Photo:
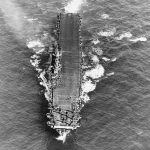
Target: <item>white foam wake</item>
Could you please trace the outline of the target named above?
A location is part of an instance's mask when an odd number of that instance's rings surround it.
[[[61,133],[60,134],[56,139],[59,141],[62,141],[64,143],[66,140],[66,138],[70,131],[66,131]]]
[[[81,100],[85,102],[85,103],[89,101],[90,99],[88,95],[89,92],[94,91],[96,87],[96,83],[99,82],[100,78],[104,75],[105,70],[103,66],[102,65],[97,63],[95,67],[90,70],[85,71],[81,85],[81,88],[80,99],[83,99]]]
[[[99,56],[101,56],[103,53],[102,49],[100,47],[96,48],[93,47],[92,50],[94,52]]]
[[[103,76],[104,72],[105,71],[103,66],[101,64],[97,64],[93,69],[89,70],[86,71],[83,77],[83,78],[85,81],[87,77],[89,77],[93,79],[97,79]]]
[[[134,42],[143,41],[141,42],[147,41],[147,38],[145,37],[138,37],[136,38],[130,39],[129,41]]]
[[[133,35],[129,32],[126,32],[120,35],[121,36],[114,38],[117,40],[122,40],[124,38],[131,38],[132,36]]]
[[[116,30],[116,28],[111,28],[113,29],[109,29],[105,31],[101,31],[98,33],[96,33],[100,36],[109,37],[109,36],[113,36],[115,34]]]
[[[44,47],[43,43],[39,40],[32,40],[34,41],[29,41],[27,44],[28,48],[40,47]]]
[[[104,14],[101,15],[102,20],[103,19],[107,19],[110,18],[109,15],[104,13]]]
[[[68,3],[68,4],[65,8],[65,12],[68,13],[77,13],[81,8],[82,4],[86,2],[85,0],[72,0],[72,1]]]
[[[147,38],[145,36],[141,37],[133,37],[133,35],[129,32],[124,32],[126,33],[122,33],[119,37],[115,37],[116,40],[121,40],[125,38],[127,38],[128,41],[132,42],[136,42],[141,41],[142,42],[147,41]]]
[[[85,101],[85,103],[89,101],[90,99],[88,95],[88,93],[95,90],[97,82],[99,82],[100,78],[103,76],[104,76],[105,69],[104,68],[101,64],[98,63],[100,63],[99,60],[98,56],[91,53],[89,53],[89,58],[93,63],[94,66],[91,67],[93,68],[89,67],[91,68],[85,71],[83,76],[82,78],[81,89],[80,98],[84,103]],[[84,55],[83,56],[84,58]]]

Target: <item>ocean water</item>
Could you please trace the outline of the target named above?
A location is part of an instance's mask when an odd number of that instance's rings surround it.
[[[99,63],[104,67],[105,71],[104,75],[97,83],[95,90],[89,93],[90,101],[87,102],[81,112],[82,117],[81,122],[81,127],[76,130],[67,140],[64,144],[54,138],[57,134],[54,130],[47,128],[46,121],[47,103],[41,93],[41,87],[37,78],[37,72],[30,62],[32,56],[37,52],[38,48],[29,47],[29,41],[36,41],[39,39],[43,42],[45,46],[49,45],[52,40],[51,33],[57,13],[67,4],[67,1],[57,0],[58,1],[46,0],[28,0],[24,1],[14,0],[7,0],[4,2],[1,0],[0,3],[0,91],[0,150],[150,150],[150,113],[149,109],[150,105],[150,68],[149,64],[150,50],[149,33],[150,35],[150,2],[147,0],[140,1],[140,0],[87,0],[80,9],[79,13],[82,19],[81,30],[81,35],[83,43],[83,49],[89,51],[95,51],[99,56]]]

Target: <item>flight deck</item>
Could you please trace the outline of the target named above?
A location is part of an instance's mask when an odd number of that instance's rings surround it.
[[[58,69],[60,71],[56,71],[57,75],[57,79],[56,76],[52,77],[52,82],[54,83],[55,81],[55,85],[52,88],[52,102],[53,108],[50,109],[50,113],[46,117],[50,118],[49,125],[59,131],[62,130],[70,130],[75,129],[79,126],[79,122],[78,122],[80,118],[79,112],[81,108],[81,105],[79,97],[80,97],[81,67],[81,60],[80,39],[79,33],[80,27],[80,18],[78,14],[73,14],[69,13],[71,14],[60,14],[58,17],[59,22],[57,25],[58,30],[57,31],[58,37],[57,41],[58,45],[58,49],[56,51],[55,55],[58,56],[57,63]],[[55,69],[56,70],[57,66]]]

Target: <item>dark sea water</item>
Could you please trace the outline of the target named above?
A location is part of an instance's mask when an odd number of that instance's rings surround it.
[[[24,24],[22,31],[14,30],[13,22],[6,19],[1,11],[0,14],[0,89],[0,150],[150,150],[150,72],[150,44],[149,40],[150,28],[150,0],[87,0],[87,2],[80,11],[80,16],[82,17],[81,34],[84,48],[88,47],[90,49],[92,46],[90,40],[94,37],[98,38],[100,42],[97,46],[103,50],[103,57],[112,58],[117,58],[116,62],[107,62],[100,60],[105,69],[106,74],[114,72],[114,75],[103,79],[98,83],[96,89],[89,94],[91,99],[84,107],[81,112],[82,117],[81,122],[81,127],[67,139],[65,145],[53,138],[56,132],[46,127],[46,116],[45,116],[47,104],[40,93],[41,88],[39,85],[34,67],[30,63],[30,57],[34,54],[33,50],[28,48],[26,44],[26,40],[34,36],[34,31],[38,36],[42,35],[44,31],[49,34],[55,18],[57,14],[66,2],[61,0],[54,1],[50,0],[32,0],[20,1],[14,1],[29,18],[37,18],[31,29],[29,24]],[[108,31],[113,32],[111,36],[103,36],[100,32]],[[125,33],[132,34],[132,37],[123,38],[117,39]],[[138,40],[143,36],[148,40]]]

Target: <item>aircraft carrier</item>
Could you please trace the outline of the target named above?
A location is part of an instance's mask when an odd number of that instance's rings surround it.
[[[56,33],[56,44],[53,46],[55,47],[52,56],[51,68],[49,72],[50,76],[50,81],[51,87],[49,88],[51,95],[51,99],[49,102],[49,113],[46,114],[49,119],[48,123],[47,121],[48,126],[57,130],[60,135],[62,135],[66,132],[73,130],[80,126],[79,122],[80,118],[81,118],[79,113],[82,107],[82,101],[80,100],[80,96],[81,74],[82,76],[81,67],[81,59],[80,36],[80,17],[78,14],[66,13],[62,13],[57,16]]]

